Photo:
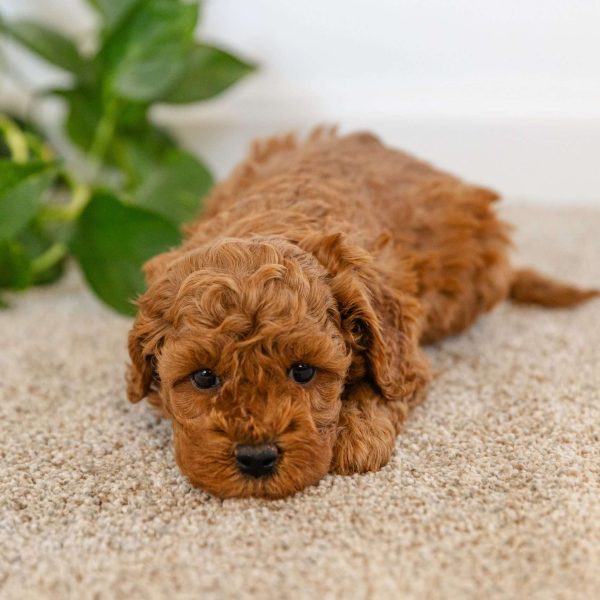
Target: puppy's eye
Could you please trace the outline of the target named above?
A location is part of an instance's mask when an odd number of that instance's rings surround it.
[[[297,383],[301,384],[305,384],[309,382],[313,378],[316,373],[316,368],[304,363],[300,363],[293,365],[290,369],[289,374],[292,379]]]
[[[209,369],[202,369],[192,373],[191,378],[193,384],[199,389],[204,390],[214,388],[220,385],[220,378]]]

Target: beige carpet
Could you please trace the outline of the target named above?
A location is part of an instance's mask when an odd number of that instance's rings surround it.
[[[190,487],[173,463],[168,422],[158,422],[143,404],[132,406],[125,401],[123,375],[127,321],[106,311],[83,289],[75,272],[58,286],[20,295],[13,309],[0,313],[0,458],[0,596],[4,598],[421,598],[598,598],[600,582],[600,300],[574,311],[550,312],[504,305],[465,334],[428,351],[441,375],[399,439],[394,461],[380,473],[351,477],[327,477],[320,485],[286,501],[218,500]],[[600,285],[600,211],[515,208],[504,211],[518,226],[518,263],[532,263],[577,282]]]

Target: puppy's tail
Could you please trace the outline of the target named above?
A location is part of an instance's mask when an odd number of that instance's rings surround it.
[[[563,308],[575,306],[587,300],[600,295],[600,290],[594,289],[582,289],[550,278],[529,269],[519,269],[514,272],[509,297],[513,302],[527,304],[535,304],[550,308]]]

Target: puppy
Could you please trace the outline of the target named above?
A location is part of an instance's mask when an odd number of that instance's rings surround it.
[[[390,460],[397,435],[410,409],[423,398],[432,372],[419,346],[461,331],[504,298],[550,306],[573,306],[599,292],[576,289],[529,271],[514,271],[508,259],[509,227],[497,218],[493,206],[498,196],[492,191],[465,183],[406,154],[385,147],[377,138],[364,132],[339,138],[333,131],[317,130],[302,144],[289,136],[256,143],[250,156],[207,199],[202,217],[188,227],[185,244],[150,260],[144,267],[149,289],[138,301],[139,312],[129,336],[128,398],[134,403],[145,397],[172,421],[177,464],[194,485],[221,497],[246,496],[282,498],[317,482],[328,472],[347,474],[378,470]]]

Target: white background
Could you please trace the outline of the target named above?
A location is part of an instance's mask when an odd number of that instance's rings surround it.
[[[549,203],[600,204],[600,0],[242,0],[209,0],[205,5],[200,37],[226,46],[259,63],[261,71],[219,99],[187,108],[160,107],[155,116],[159,121],[174,128],[186,144],[199,152],[221,176],[241,157],[250,138],[324,122],[339,123],[343,131],[369,128],[389,143],[402,147],[466,178],[495,188],[510,198]],[[74,34],[82,44],[88,43],[95,21],[82,0],[0,0],[0,9],[5,16],[34,15]],[[10,47],[5,50],[10,64],[24,72],[25,87],[46,84],[48,69]],[[6,81],[0,90],[3,101],[19,99]]]

